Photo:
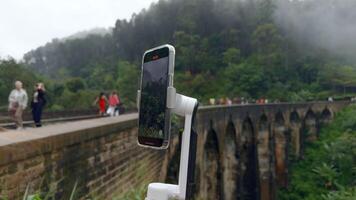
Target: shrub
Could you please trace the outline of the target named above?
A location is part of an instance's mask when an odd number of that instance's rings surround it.
[[[335,200],[341,199],[345,200],[350,199],[355,196],[356,180],[355,176],[356,172],[356,162],[354,158],[356,157],[356,106],[350,106],[339,113],[333,122],[327,126],[322,128],[319,141],[306,146],[305,160],[299,161],[292,165],[291,183],[289,188],[278,192],[279,199],[295,200],[300,199],[312,200],[316,199]]]

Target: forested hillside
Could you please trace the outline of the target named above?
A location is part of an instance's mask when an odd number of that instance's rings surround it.
[[[306,1],[262,0],[161,0],[157,3],[152,4],[150,8],[132,16],[131,20],[117,20],[111,33],[103,35],[90,35],[85,38],[78,38],[62,40],[55,39],[45,45],[27,53],[24,57],[24,65],[34,71],[51,78],[54,86],[79,95],[85,91],[94,91],[118,89],[127,104],[134,104],[141,58],[145,50],[161,44],[169,43],[177,47],[175,84],[180,92],[197,97],[203,102],[212,97],[229,97],[264,98],[283,101],[300,101],[325,98],[331,95],[356,92],[356,62],[352,52],[356,52],[356,43],[352,37],[352,33],[356,33],[355,13],[351,8],[356,5],[356,1],[346,0],[310,0]],[[67,81],[73,81],[82,87],[68,89]]]

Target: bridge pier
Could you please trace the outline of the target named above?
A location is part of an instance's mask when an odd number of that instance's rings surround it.
[[[262,115],[262,116],[259,121],[258,131],[257,136],[257,143],[258,159],[259,175],[260,195],[260,199],[263,200],[272,200],[273,198],[273,189],[271,184],[274,180],[273,179],[273,175],[271,172],[271,164],[272,162],[271,155],[273,155],[271,147],[272,147],[271,140],[270,128],[267,117],[266,115]]]
[[[219,147],[217,133],[212,129],[210,129],[207,134],[203,154],[203,163],[201,164],[200,177],[200,190],[198,196],[198,198],[206,200],[211,200],[222,199],[222,182],[221,167],[220,162]]]
[[[317,120],[315,113],[311,110],[309,109],[304,120],[305,128],[305,133],[303,133],[305,136],[306,141],[311,142],[315,141],[317,138],[318,137]]]
[[[290,116],[290,131],[292,152],[293,154],[296,158],[300,158],[301,148],[301,127],[302,127],[299,115],[298,114],[296,111],[293,111]]]
[[[240,189],[241,193],[240,198],[241,200],[258,199],[259,197],[259,181],[257,165],[258,164],[257,157],[256,139],[255,137],[254,130],[251,119],[249,117],[243,121],[242,125],[241,138],[240,157],[241,155],[240,164],[241,175],[239,179],[241,188]]]
[[[273,127],[275,143],[275,149],[276,169],[275,167],[276,172],[277,182],[278,186],[287,188],[288,184],[288,169],[287,165],[288,159],[288,147],[287,130],[283,115],[281,112],[277,113]]]
[[[238,179],[239,175],[238,166],[238,148],[236,136],[236,130],[234,125],[232,121],[230,121],[227,126],[226,131],[224,142],[223,165],[223,190],[224,200],[236,200],[238,196]]]

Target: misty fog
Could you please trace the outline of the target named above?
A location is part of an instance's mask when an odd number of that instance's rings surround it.
[[[356,0],[296,0],[292,1],[286,0],[276,0],[276,4],[275,21],[285,32],[287,36],[291,38],[298,44],[300,48],[306,48],[306,51],[315,48],[325,50],[330,53],[337,55],[355,62],[356,60]],[[298,9],[294,4],[299,1]]]

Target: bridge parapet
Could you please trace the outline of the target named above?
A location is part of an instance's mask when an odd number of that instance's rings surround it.
[[[0,133],[0,196],[6,194],[9,199],[19,199],[29,185],[30,193],[37,191],[48,191],[54,194],[57,199],[66,199],[77,182],[78,187],[76,196],[80,198],[95,197],[99,199],[107,199],[121,196],[131,189],[152,181],[163,181],[169,177],[174,179],[177,172],[175,166],[178,161],[179,137],[174,137],[169,149],[165,151],[154,151],[141,148],[136,145],[137,124],[137,114],[130,114],[114,118],[107,118],[87,120],[53,125],[39,129],[27,129],[23,131],[12,131]],[[198,142],[197,163],[197,196],[203,199],[235,199],[239,196],[242,200],[247,198],[260,199],[274,199],[275,183],[282,187],[288,187],[288,152],[291,147],[295,156],[302,156],[304,140],[312,140],[317,138],[319,126],[324,123],[328,123],[339,110],[346,106],[349,102],[314,102],[312,103],[248,105],[220,106],[203,107],[199,109],[197,119]]]
[[[0,134],[0,194],[9,199],[20,199],[28,185],[32,194],[38,191],[53,193],[56,199],[68,199],[76,183],[78,185],[76,194],[78,198],[95,197],[99,199],[107,199],[114,196],[119,196],[132,188],[139,187],[141,183],[156,180],[160,172],[163,158],[162,152],[148,150],[139,148],[136,143],[137,121],[137,114],[131,114],[120,117],[90,120],[53,125],[37,129],[27,129],[23,131],[8,131]]]

